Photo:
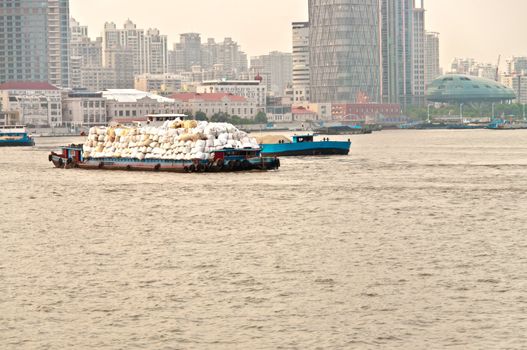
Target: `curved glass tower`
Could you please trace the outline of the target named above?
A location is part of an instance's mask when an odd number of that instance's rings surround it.
[[[325,103],[379,102],[381,86],[380,67],[380,47],[379,0],[309,0],[310,45],[311,97],[311,102]]]

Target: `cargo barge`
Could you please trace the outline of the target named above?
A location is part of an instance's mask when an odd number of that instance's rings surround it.
[[[260,149],[246,148],[241,149],[227,148],[220,150],[214,152],[212,159],[208,160],[199,159],[183,160],[159,159],[117,158],[112,157],[98,158],[83,158],[83,145],[71,145],[61,147],[61,152],[51,152],[48,159],[56,168],[73,168],[107,170],[144,171],[175,172],[183,173],[202,172],[228,172],[258,170],[263,171],[278,169],[280,166],[280,160],[275,157],[263,157],[260,153]]]

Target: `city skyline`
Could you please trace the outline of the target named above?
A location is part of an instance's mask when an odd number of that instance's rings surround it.
[[[221,39],[225,37],[232,37],[250,57],[276,51],[291,52],[291,22],[308,20],[307,0],[290,0],[286,1],[270,0],[264,2],[252,1],[257,6],[240,6],[237,0],[225,0],[221,2],[208,0],[195,5],[189,4],[182,6],[173,1],[163,0],[153,0],[148,4],[154,11],[161,8],[166,10],[154,13],[145,10],[144,5],[133,5],[127,0],[114,0],[110,3],[102,0],[83,1],[79,0],[70,0],[70,14],[83,25],[88,25],[90,37],[100,36],[105,22],[114,22],[120,26],[129,18],[143,28],[157,28],[168,37],[169,47],[174,43],[178,42],[180,33],[191,32],[201,33],[203,39],[210,37]],[[522,41],[521,31],[512,29],[509,23],[520,23],[523,10],[527,11],[527,3],[516,0],[504,0],[499,3],[482,3],[478,0],[425,0],[426,30],[441,33],[440,60],[442,68],[448,70],[451,60],[455,57],[472,57],[479,61],[496,64],[498,55],[502,54],[502,65],[505,57],[527,55],[527,44],[517,45]],[[221,14],[221,16],[209,16],[204,13],[204,2],[207,13]],[[273,26],[269,26],[270,20]]]

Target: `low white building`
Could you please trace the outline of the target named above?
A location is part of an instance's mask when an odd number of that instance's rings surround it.
[[[293,116],[291,112],[286,112],[288,113],[267,113],[267,118],[268,122],[282,123],[291,122],[293,121]]]
[[[50,126],[57,127],[62,125],[62,116],[61,91],[56,87],[46,82],[8,82],[0,85],[0,93],[2,105],[2,111],[7,112],[13,112],[18,114],[21,123],[33,126]]]
[[[84,91],[73,91],[64,95],[62,100],[63,112],[63,125],[71,127],[103,125],[107,124],[106,100],[101,92],[96,93]]]
[[[116,117],[140,117],[149,114],[172,114],[177,112],[175,102],[173,99],[150,93],[133,89],[109,89],[102,92],[103,97],[106,99],[106,108],[108,121]]]
[[[242,96],[254,102],[259,111],[265,111],[267,90],[264,84],[262,84],[261,80],[215,80],[205,81],[199,86],[197,88],[197,93],[229,93],[233,95]]]
[[[171,96],[175,101],[178,114],[179,113],[183,113],[190,112],[194,115],[200,111],[204,113],[209,117],[217,113],[225,113],[231,115],[235,115],[247,119],[253,119],[259,111],[255,102],[248,99],[242,96],[233,95],[228,93],[178,93]]]

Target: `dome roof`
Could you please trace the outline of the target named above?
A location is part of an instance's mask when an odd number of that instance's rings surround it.
[[[434,102],[455,102],[459,103],[468,102],[502,101],[507,100],[511,100],[516,98],[515,92],[511,89],[495,81],[479,77],[464,75],[449,74],[441,76],[435,79],[427,88],[426,96],[427,100]]]

